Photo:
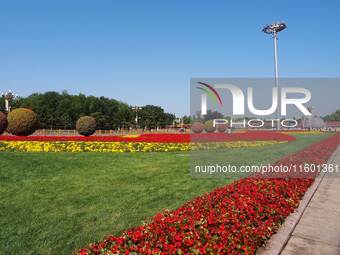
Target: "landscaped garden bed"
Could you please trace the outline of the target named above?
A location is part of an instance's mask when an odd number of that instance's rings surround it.
[[[155,143],[133,142],[59,142],[49,142],[27,141],[4,141],[0,142],[0,151],[6,151],[37,152],[161,152],[182,151],[186,151],[204,149],[220,149],[250,147],[256,147],[276,144],[285,143],[284,141],[278,141],[271,140],[267,141],[238,141],[207,143],[204,144],[200,143]]]
[[[137,135],[115,136],[92,136],[88,137],[80,136],[25,136],[21,137],[17,136],[0,136],[0,151],[15,151],[38,152],[160,152],[197,150],[198,149],[256,147],[282,143],[295,140],[294,136],[273,132],[265,132],[250,132],[230,134],[221,134],[217,133],[209,134],[147,134]]]
[[[226,134],[228,133],[213,133],[191,134],[162,133],[148,133],[137,135],[107,136],[0,136],[0,141],[74,141],[81,141],[85,142],[89,141],[104,142],[133,142],[176,143],[186,143],[197,140],[202,141],[218,142],[221,141],[263,141],[267,140],[286,141],[291,141],[295,140],[295,137],[278,132],[270,131],[249,131],[247,132]]]
[[[105,235],[121,236],[124,231],[140,224],[145,220],[149,221],[152,216],[166,208],[174,210],[196,197],[228,184],[241,177],[234,174],[231,179],[217,178],[192,179],[189,171],[190,165],[190,153],[179,151],[166,153],[54,153],[0,152],[0,179],[3,180],[0,191],[0,198],[3,210],[0,210],[0,222],[2,229],[0,236],[0,243],[1,251],[5,254],[15,254],[23,251],[28,255],[43,254],[71,254],[90,243],[102,240]],[[271,164],[312,144],[327,138],[330,134],[322,133],[318,135],[294,135],[297,139],[291,142],[285,142],[278,145],[274,145],[255,147],[241,147],[225,150],[224,159],[231,164],[238,166],[242,164],[254,165]]]
[[[210,254],[254,254],[279,227],[287,216],[298,206],[300,200],[308,188],[313,182],[313,174],[307,178],[257,179],[243,179],[194,199],[175,210],[156,214],[149,223],[128,230],[119,236],[109,236],[102,242],[91,244],[87,248],[79,250],[78,254],[84,255],[91,254]],[[340,143],[340,135],[338,134],[310,146],[303,150],[288,156],[277,162],[277,164],[298,164],[308,163],[321,164],[325,163]]]

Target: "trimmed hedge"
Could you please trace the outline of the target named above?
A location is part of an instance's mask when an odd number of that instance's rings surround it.
[[[227,124],[217,124],[216,127],[217,131],[221,133],[225,133],[228,127]]]
[[[214,127],[213,122],[212,120],[209,120],[205,122],[204,127],[205,131],[208,133],[212,133],[216,131],[216,127]]]
[[[202,133],[204,129],[204,125],[200,122],[194,122],[191,127],[192,131],[195,133]]]
[[[8,113],[7,119],[8,121],[8,126],[7,131],[12,134],[14,135],[21,136],[27,136],[32,134],[35,132],[39,125],[37,114],[31,110],[26,108],[18,108]]]
[[[0,135],[4,133],[6,130],[8,126],[8,124],[7,115],[5,113],[1,112],[0,113]]]
[[[76,128],[79,134],[85,136],[91,136],[96,130],[96,120],[92,117],[88,116],[84,116],[79,118],[76,124]]]

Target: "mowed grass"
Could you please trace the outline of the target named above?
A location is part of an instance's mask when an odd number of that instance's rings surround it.
[[[180,152],[176,153],[0,153],[0,254],[70,254],[91,242],[100,241],[106,234],[118,234],[130,227],[141,224],[145,220],[164,209],[175,209],[190,199],[203,194],[218,186],[224,185],[233,180],[217,179],[192,179],[189,170],[189,153]],[[240,165],[244,163],[249,164],[256,164],[273,162],[288,154],[301,149],[310,144],[325,138],[328,135],[299,135],[296,141],[284,144],[253,148],[230,149],[225,151],[225,160],[231,164]]]

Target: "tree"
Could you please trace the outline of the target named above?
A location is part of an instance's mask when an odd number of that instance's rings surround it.
[[[208,110],[206,115],[204,116],[204,120],[205,122],[209,120],[219,119],[223,119],[224,117],[224,115],[219,112],[215,111]]]
[[[97,125],[97,129],[107,130],[112,129],[135,127],[135,113],[128,104],[112,99],[104,97],[87,96],[83,94],[75,95],[68,94],[66,90],[61,93],[53,92],[39,93],[35,93],[27,97],[18,98],[12,103],[13,109],[22,107],[32,109],[38,116],[40,124],[40,128],[49,129],[74,129],[78,119],[83,116],[90,116],[96,119]],[[163,109],[157,106],[147,105],[140,112],[140,126],[145,127],[149,129],[171,125],[175,117],[173,114],[165,113]],[[0,97],[0,110],[4,109],[4,99]]]
[[[4,112],[5,110],[5,101],[4,97],[0,97],[0,112]]]
[[[72,118],[71,118],[67,112],[65,112],[65,113],[61,115],[58,121],[59,124],[60,122],[60,127],[62,127],[64,129],[72,129],[73,125],[74,125],[73,122]]]
[[[337,110],[337,111],[331,114],[324,117],[323,119],[326,121],[340,121],[340,110]]]
[[[192,117],[190,116],[185,116],[187,115],[183,116],[182,121],[183,119],[183,124],[192,124]]]
[[[171,125],[175,117],[173,114],[165,113],[163,109],[161,107],[157,106],[149,105],[145,105],[138,113],[138,114],[140,118],[139,122],[139,126],[144,128],[151,129],[159,128],[163,128],[167,125]]]

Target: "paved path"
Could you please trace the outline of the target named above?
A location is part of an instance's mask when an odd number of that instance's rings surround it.
[[[281,254],[286,255],[306,254],[311,255],[327,255],[340,254],[340,177],[336,177],[326,174],[324,177],[294,230]],[[340,165],[340,150],[337,150],[337,153],[334,158],[333,164],[337,164]]]

